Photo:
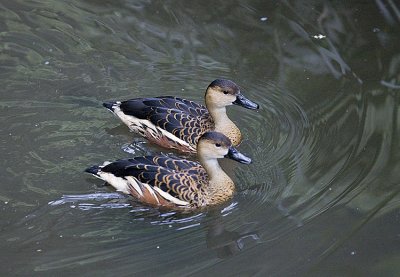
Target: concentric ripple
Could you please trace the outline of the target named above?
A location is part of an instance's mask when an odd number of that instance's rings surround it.
[[[262,83],[246,87],[249,97],[256,98],[261,108],[257,113],[247,112],[242,112],[238,122],[241,126],[244,126],[243,131],[245,138],[240,147],[247,153],[251,153],[254,162],[249,171],[246,167],[238,169],[240,174],[240,189],[245,194],[251,194],[260,196],[257,202],[262,205],[269,201],[278,198],[287,185],[288,172],[291,172],[296,165],[293,161],[293,157],[300,159],[304,157],[303,149],[307,139],[310,124],[306,113],[303,109],[300,102],[289,92],[272,83]]]

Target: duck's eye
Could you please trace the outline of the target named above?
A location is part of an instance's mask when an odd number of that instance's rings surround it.
[[[221,147],[221,144],[217,143],[214,145],[217,147]]]
[[[223,91],[223,92],[226,96],[229,92],[227,91]]]

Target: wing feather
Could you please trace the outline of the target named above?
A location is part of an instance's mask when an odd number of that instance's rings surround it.
[[[196,162],[183,159],[164,156],[146,156],[142,157],[137,157],[129,159],[118,160],[105,166],[101,169],[102,171],[114,174],[115,176],[124,178],[129,181],[133,177],[143,183],[152,187],[156,187],[173,197],[189,203],[192,202],[197,201],[199,192],[207,180],[207,174],[202,166]]]
[[[120,108],[123,113],[141,119],[147,119],[155,125],[167,131],[180,139],[189,143],[192,147],[196,146],[198,140],[203,133],[214,128],[214,123],[206,107],[202,105],[192,101],[176,97],[168,96],[162,96],[164,97],[146,98],[137,98],[121,102]]]

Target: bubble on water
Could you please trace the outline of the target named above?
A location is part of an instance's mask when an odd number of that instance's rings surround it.
[[[321,39],[326,38],[326,36],[321,34],[319,34],[311,36],[316,39]]]

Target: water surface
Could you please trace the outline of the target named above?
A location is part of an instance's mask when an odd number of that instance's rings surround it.
[[[46,276],[78,274],[82,276],[135,275],[203,276],[217,274],[251,276],[396,276],[400,271],[399,233],[400,179],[399,147],[400,39],[400,5],[390,0],[340,2],[336,1],[95,1],[2,1],[0,5],[0,149],[3,156],[1,161],[0,222],[0,271],[3,275]],[[165,151],[138,138],[101,106],[102,101],[147,96],[174,95],[202,102],[205,89],[210,82],[219,77],[231,79],[240,85],[246,96],[260,104],[259,112],[244,110],[237,106],[229,108],[229,115],[243,131],[245,138],[239,149],[253,158],[254,163],[249,166],[224,161],[224,166],[237,184],[237,193],[231,201],[210,210],[185,214],[170,213],[145,206],[115,192],[108,186],[82,172],[87,166],[107,160]]]

